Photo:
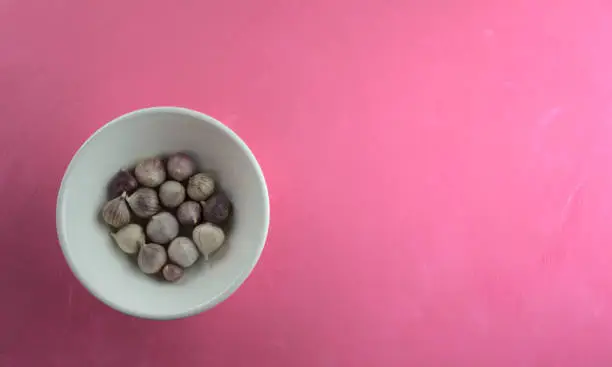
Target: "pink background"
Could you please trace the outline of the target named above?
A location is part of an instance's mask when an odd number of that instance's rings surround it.
[[[155,1],[1,0],[0,5],[0,184],[3,194],[0,229],[4,236],[0,254],[0,366],[304,366],[608,366],[612,365],[612,4],[608,1],[455,1],[363,0]],[[72,276],[56,243],[55,198],[64,169],[78,146],[103,123],[130,110],[152,105],[180,105],[210,113],[237,131],[250,145],[264,168],[271,194],[272,221],[267,247],[254,273],[234,296],[210,312],[176,322],[152,322],[124,316],[97,302]]]

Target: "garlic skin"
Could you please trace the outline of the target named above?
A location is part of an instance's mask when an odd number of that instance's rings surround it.
[[[196,164],[192,157],[184,153],[175,153],[168,158],[167,167],[168,175],[177,181],[182,181],[188,178],[194,174],[196,170]]]
[[[184,189],[183,185],[176,181],[166,181],[160,186],[159,193],[159,199],[163,205],[169,208],[176,208],[185,200],[186,194],[185,187]]]
[[[131,216],[128,206],[125,199],[125,193],[121,196],[107,202],[102,209],[102,212],[101,212],[103,220],[110,226],[117,229],[122,227],[126,225],[130,222]]]
[[[122,251],[128,254],[136,254],[139,250],[141,246],[145,243],[145,236],[143,228],[137,224],[132,223],[125,226],[115,233],[109,233],[115,242]]]
[[[177,218],[180,223],[185,226],[193,226],[197,224],[201,221],[201,209],[200,205],[196,202],[192,201],[186,201],[179,206],[177,210]]]
[[[203,218],[207,221],[216,224],[221,224],[225,222],[230,216],[232,211],[232,204],[225,194],[218,193],[209,198],[206,202],[201,202],[203,210]]]
[[[187,193],[190,198],[196,201],[201,201],[207,199],[214,191],[215,187],[215,183],[213,179],[207,175],[203,173],[198,173],[190,178],[187,187]]]
[[[148,218],[159,212],[160,206],[159,199],[155,190],[148,188],[141,188],[136,190],[132,195],[128,196],[126,200],[133,212],[139,217],[144,218]]]
[[[148,223],[146,227],[146,234],[153,242],[161,244],[166,244],[168,243],[178,236],[179,230],[179,225],[175,217],[171,214],[167,212],[162,212],[153,216]]]
[[[168,264],[163,267],[162,272],[164,279],[170,282],[175,282],[179,280],[183,277],[184,273],[184,270],[180,267],[176,265],[172,264]]]
[[[138,254],[137,261],[138,266],[143,273],[148,274],[153,274],[158,272],[163,267],[167,260],[167,256],[166,251],[162,246],[154,243],[149,243],[141,246],[140,250]]]
[[[148,158],[142,161],[136,165],[134,173],[136,178],[141,185],[152,188],[160,185],[164,182],[166,178],[166,174],[164,165],[162,160],[158,158],[154,157],[155,158]]]
[[[130,194],[138,188],[138,182],[130,172],[126,170],[122,169],[111,179],[107,188],[108,197],[111,199],[121,195],[124,193]]]
[[[184,268],[190,267],[192,265],[197,261],[200,255],[196,246],[189,238],[185,237],[176,237],[170,244],[168,248],[168,256],[170,260]]]
[[[207,260],[209,255],[219,249],[225,240],[225,235],[222,229],[215,225],[210,223],[203,223],[194,228],[192,236],[194,242],[201,253]]]

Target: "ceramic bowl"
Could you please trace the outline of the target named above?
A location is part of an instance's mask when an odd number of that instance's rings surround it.
[[[56,218],[59,241],[68,264],[75,275],[92,294],[109,306],[127,314],[150,319],[173,319],[189,316],[207,310],[225,300],[244,282],[255,266],[264,247],[269,225],[269,201],[267,187],[259,164],[247,145],[231,130],[220,122],[202,113],[178,107],[154,107],[131,112],[108,123],[93,134],[74,155],[64,175],[58,195]],[[143,158],[176,152],[183,151],[191,153],[202,168],[211,171],[234,205],[233,221],[224,246],[207,261],[200,260],[186,271],[184,279],[177,283],[168,283],[154,279],[140,272],[131,259],[119,250],[109,235],[109,230],[100,220],[100,210],[105,201],[108,182],[120,168],[131,166]]]

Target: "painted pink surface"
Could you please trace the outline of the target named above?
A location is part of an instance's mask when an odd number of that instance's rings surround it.
[[[376,1],[107,1],[103,2],[6,0],[0,4],[0,187],[4,195],[0,229],[4,237],[1,253],[0,366],[183,366],[610,366],[612,362],[612,110],[612,4],[604,1]],[[268,245],[253,275],[231,299],[208,313],[177,322],[152,322],[126,317],[104,306],[85,291],[68,271],[56,240],[54,214],[56,195],[64,169],[80,143],[105,122],[130,110],[153,105],[181,105],[212,114],[237,131],[251,146],[265,170],[271,194],[272,219]]]

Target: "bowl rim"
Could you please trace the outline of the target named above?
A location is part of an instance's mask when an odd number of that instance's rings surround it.
[[[71,271],[83,286],[95,297],[108,306],[125,314],[147,319],[162,320],[180,319],[195,315],[210,309],[229,298],[246,280],[252,272],[260,258],[266,243],[269,228],[270,214],[269,193],[263,172],[255,156],[247,145],[233,130],[214,118],[204,113],[183,107],[169,106],[155,106],[135,110],[119,116],[106,123],[90,135],[81,145],[73,155],[63,175],[58,193],[56,205],[56,229],[61,249]],[[108,299],[90,284],[88,280],[80,274],[68,250],[66,235],[63,229],[65,225],[61,211],[66,189],[66,180],[71,174],[80,154],[88,146],[95,136],[111,126],[119,123],[123,120],[137,115],[150,113],[169,113],[187,115],[211,124],[220,129],[239,145],[255,169],[257,175],[262,187],[264,196],[264,218],[265,224],[263,240],[257,249],[256,255],[252,260],[250,266],[242,270],[223,291],[208,300],[179,312],[171,313],[165,313],[145,312],[121,305]]]

